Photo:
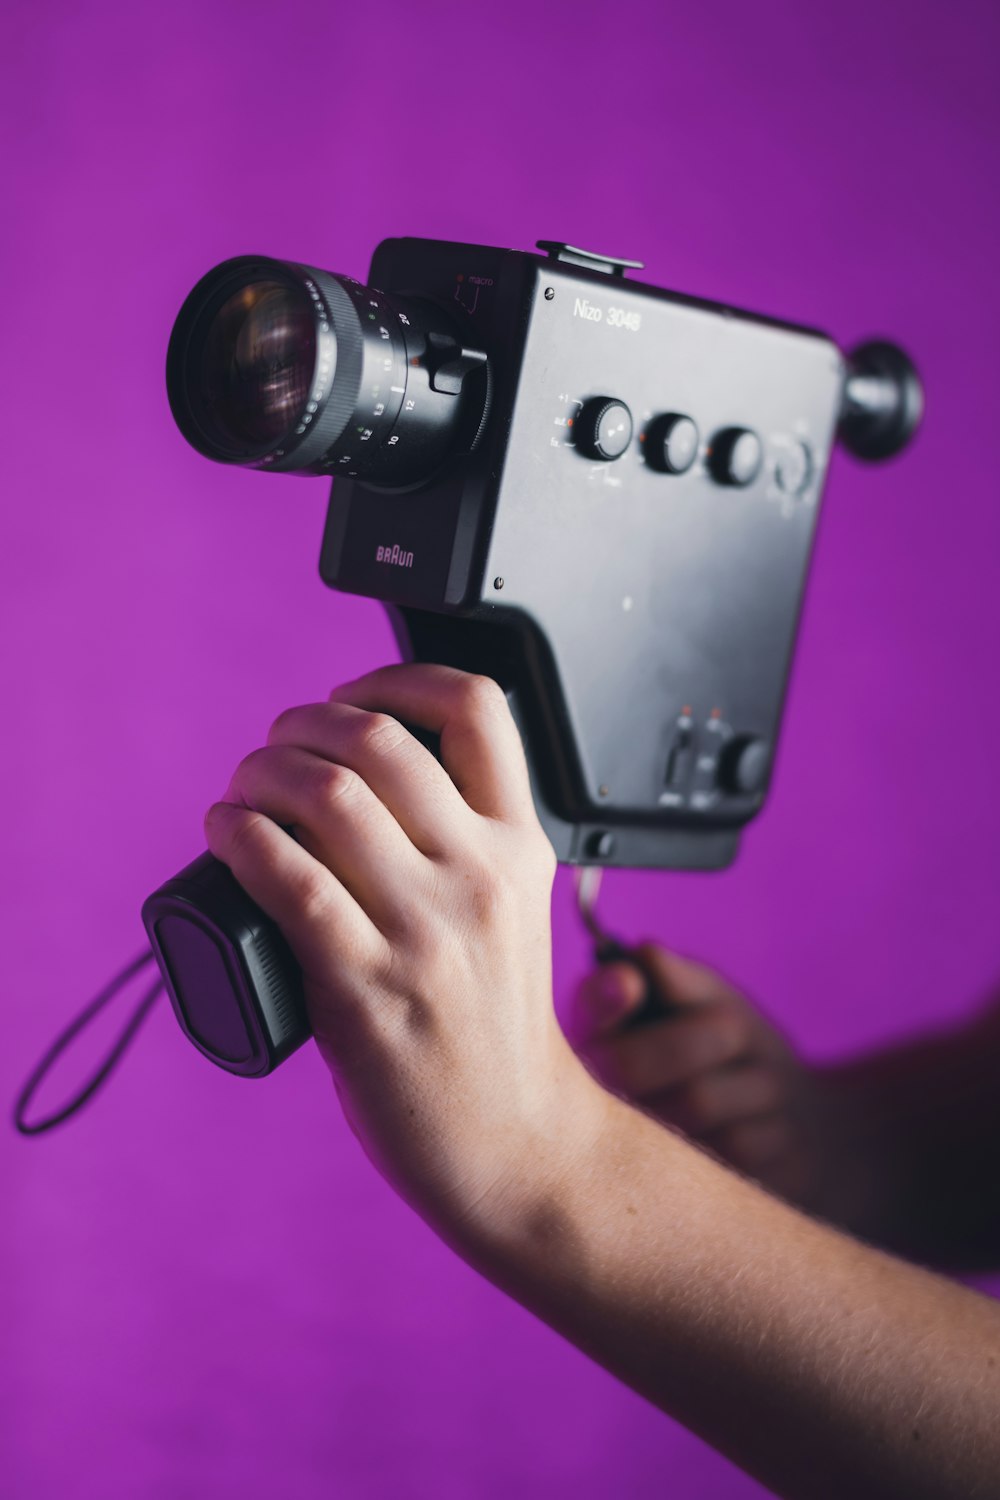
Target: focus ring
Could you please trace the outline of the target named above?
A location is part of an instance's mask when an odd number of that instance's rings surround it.
[[[345,431],[354,412],[360,387],[364,340],[360,319],[351,297],[333,276],[297,264],[293,269],[299,274],[314,309],[317,345],[316,366],[310,399],[298,425],[304,425],[306,431],[300,436],[294,428],[266,466],[277,471],[308,468],[323,456]],[[324,373],[324,358],[330,367]],[[307,408],[315,403],[314,413]]]

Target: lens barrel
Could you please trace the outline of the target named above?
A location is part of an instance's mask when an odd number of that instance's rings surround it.
[[[421,483],[451,456],[474,448],[483,429],[488,402],[489,368],[485,352],[464,344],[447,311],[426,298],[390,296],[348,277],[266,257],[242,256],[223,262],[199,281],[182,306],[171,335],[167,363],[167,388],[172,412],[184,437],[202,454],[217,461],[256,469],[312,475],[346,474],[384,489],[406,489]]]

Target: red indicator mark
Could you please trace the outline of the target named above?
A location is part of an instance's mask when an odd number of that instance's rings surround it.
[[[568,418],[566,424],[568,427],[572,427],[573,423],[573,419],[572,418]]]

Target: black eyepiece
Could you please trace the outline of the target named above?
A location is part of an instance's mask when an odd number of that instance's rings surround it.
[[[468,450],[482,427],[487,395],[488,371],[485,353],[464,347],[448,312],[425,299],[390,297],[351,278],[292,263],[247,256],[224,262],[201,279],[182,306],[171,336],[167,365],[168,396],[179,428],[196,450],[219,462],[305,474],[346,474],[386,488],[409,488],[422,482],[453,454]]]
[[[839,436],[845,447],[855,456],[867,461],[876,462],[892,457],[908,445],[921,422],[924,405],[922,385],[914,363],[900,347],[885,340],[871,340],[854,348],[848,355]]]

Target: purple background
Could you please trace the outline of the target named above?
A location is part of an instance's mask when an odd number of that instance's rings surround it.
[[[998,319],[996,8],[991,5],[670,5],[380,5],[180,4],[7,4],[0,27],[3,190],[3,745],[4,1102],[68,1013],[141,943],[140,900],[203,847],[200,817],[279,710],[395,656],[379,606],[324,590],[317,569],[326,484],[224,471],[189,451],[170,421],[161,373],[171,320],[193,281],[222,257],[253,250],[364,276],[377,239],[403,233],[528,247],[546,235],[645,260],[650,281],[824,327],[843,344],[880,332],[909,344],[927,379],[929,420],[912,452],[882,471],[834,461],[772,798],[732,872],[716,877],[621,873],[607,884],[604,910],[628,937],[650,933],[714,961],[760,997],[808,1052],[828,1057],[967,1012],[995,978],[999,829],[996,678]],[[0,1260],[0,1472],[5,1493],[20,1497],[246,1497],[755,1496],[757,1487],[477,1279],[393,1196],[360,1155],[312,1049],[257,1087],[212,1070],[183,1040],[163,1003],[109,1092],[66,1132],[29,1144],[3,1130]],[[556,889],[556,982],[560,1004],[587,962],[562,871]]]

